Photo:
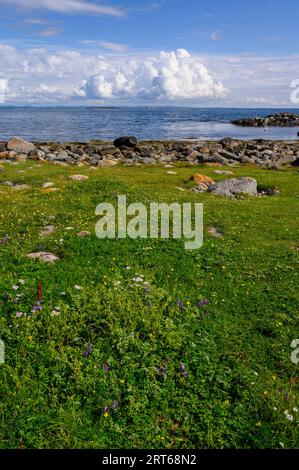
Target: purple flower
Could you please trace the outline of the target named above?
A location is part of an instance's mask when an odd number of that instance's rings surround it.
[[[197,306],[198,308],[202,308],[207,305],[209,304],[209,300],[205,299],[204,300],[198,303]]]
[[[181,363],[180,366],[181,372],[184,377],[188,377],[188,373],[187,373],[185,364],[183,363]]]
[[[2,240],[0,242],[1,245],[4,245],[8,242],[9,238],[8,234],[6,234]]]
[[[116,400],[114,400],[112,407],[114,410],[117,410],[118,406],[118,401]]]
[[[32,312],[33,313],[37,312],[42,310],[43,308],[40,301],[36,301],[33,307]]]
[[[106,363],[103,364],[103,369],[104,373],[108,373],[110,369],[109,365]]]
[[[144,287],[146,295],[148,295],[149,291],[149,289],[148,285],[144,285],[146,286]]]
[[[86,358],[89,357],[90,353],[91,355],[92,349],[92,345],[93,344],[89,343],[87,349],[84,354],[84,355]]]
[[[164,376],[162,375],[166,374],[167,370],[166,367],[162,366],[159,368],[157,368],[157,372],[159,376]]]
[[[183,300],[178,300],[177,305],[179,308],[184,309],[185,307],[182,301]]]

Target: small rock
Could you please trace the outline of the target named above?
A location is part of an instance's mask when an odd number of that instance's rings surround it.
[[[118,165],[118,162],[114,160],[111,160],[107,159],[105,160],[99,161],[98,166],[103,168],[107,168],[112,167]]]
[[[41,230],[40,235],[42,237],[50,236],[50,235],[54,233],[56,229],[54,225],[50,225],[46,226]]]
[[[195,174],[190,177],[189,181],[193,181],[199,184],[199,183],[203,183],[208,185],[212,185],[215,184],[215,181],[208,177],[208,176],[200,174]]]
[[[89,177],[84,175],[71,175],[67,178],[74,181],[85,181],[89,179]]]
[[[31,253],[26,256],[30,259],[37,259],[44,262],[52,263],[59,260],[59,258],[55,255],[53,253],[47,252],[38,252],[34,253]]]
[[[226,170],[216,170],[215,169],[214,174],[221,175],[234,175],[234,173],[230,171]]]
[[[56,185],[52,182],[47,182],[43,184],[42,187],[44,189],[46,189],[54,187]]]
[[[18,184],[12,187],[14,188],[12,189],[17,190],[25,190],[30,189],[30,186],[26,184]]]
[[[77,232],[77,237],[80,238],[84,238],[92,236],[90,235],[92,234],[88,231],[85,231],[84,230],[80,231],[78,234]]]
[[[208,233],[212,236],[218,238],[223,238],[223,233],[219,231],[216,227],[209,227],[208,229]]]
[[[171,171],[167,171],[167,174],[170,175],[177,175],[177,172]]]

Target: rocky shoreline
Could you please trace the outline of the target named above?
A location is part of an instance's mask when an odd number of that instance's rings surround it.
[[[0,162],[24,162],[28,159],[43,162],[49,162],[56,165],[65,166],[70,165],[100,167],[111,167],[118,164],[131,165],[163,165],[168,167],[177,162],[188,162],[192,164],[204,164],[208,166],[233,166],[237,164],[252,164],[261,167],[279,169],[286,166],[299,166],[299,142],[292,142],[261,140],[254,140],[246,141],[227,138],[217,142],[203,141],[157,141],[139,142],[133,137],[121,137],[112,142],[99,141],[81,142],[38,142],[32,143],[16,137],[6,142],[0,142]]]
[[[299,127],[299,115],[292,113],[280,113],[276,114],[263,117],[258,117],[241,119],[230,121],[234,124],[243,127]]]

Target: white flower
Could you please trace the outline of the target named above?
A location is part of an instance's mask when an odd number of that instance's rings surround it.
[[[129,270],[132,268],[129,266],[128,266],[124,269]]]
[[[21,279],[19,279],[19,284],[24,285],[25,284],[25,280]]]
[[[66,294],[66,292],[61,292],[60,295],[65,296]]]
[[[13,290],[18,290],[19,288],[19,286],[15,285],[13,286],[12,287]]]
[[[139,277],[135,277],[137,278],[133,278],[132,281],[136,283],[138,283],[143,282],[143,278]]]
[[[15,317],[18,318],[22,317],[23,316],[23,312],[16,312],[16,313]]]
[[[273,410],[276,411],[277,411],[277,407],[273,407]]]
[[[298,408],[296,407],[294,407],[293,410],[294,412],[298,412]]]
[[[293,421],[294,417],[290,414],[288,410],[287,409],[284,413],[287,420],[289,420],[291,422]]]
[[[82,287],[78,285],[76,285],[73,287],[77,290],[82,290]]]

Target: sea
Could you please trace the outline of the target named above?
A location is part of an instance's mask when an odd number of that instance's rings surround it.
[[[299,128],[244,128],[231,124],[231,120],[250,117],[265,116],[281,112],[298,112],[293,109],[248,109],[177,107],[34,107],[12,107],[0,106],[0,140],[5,141],[15,135],[31,141],[54,141],[63,142],[68,141],[85,142],[91,140],[113,140],[119,136],[128,135],[136,136],[140,140],[169,140],[173,139],[208,140],[219,140],[226,137],[242,139],[260,139],[297,141]]]

